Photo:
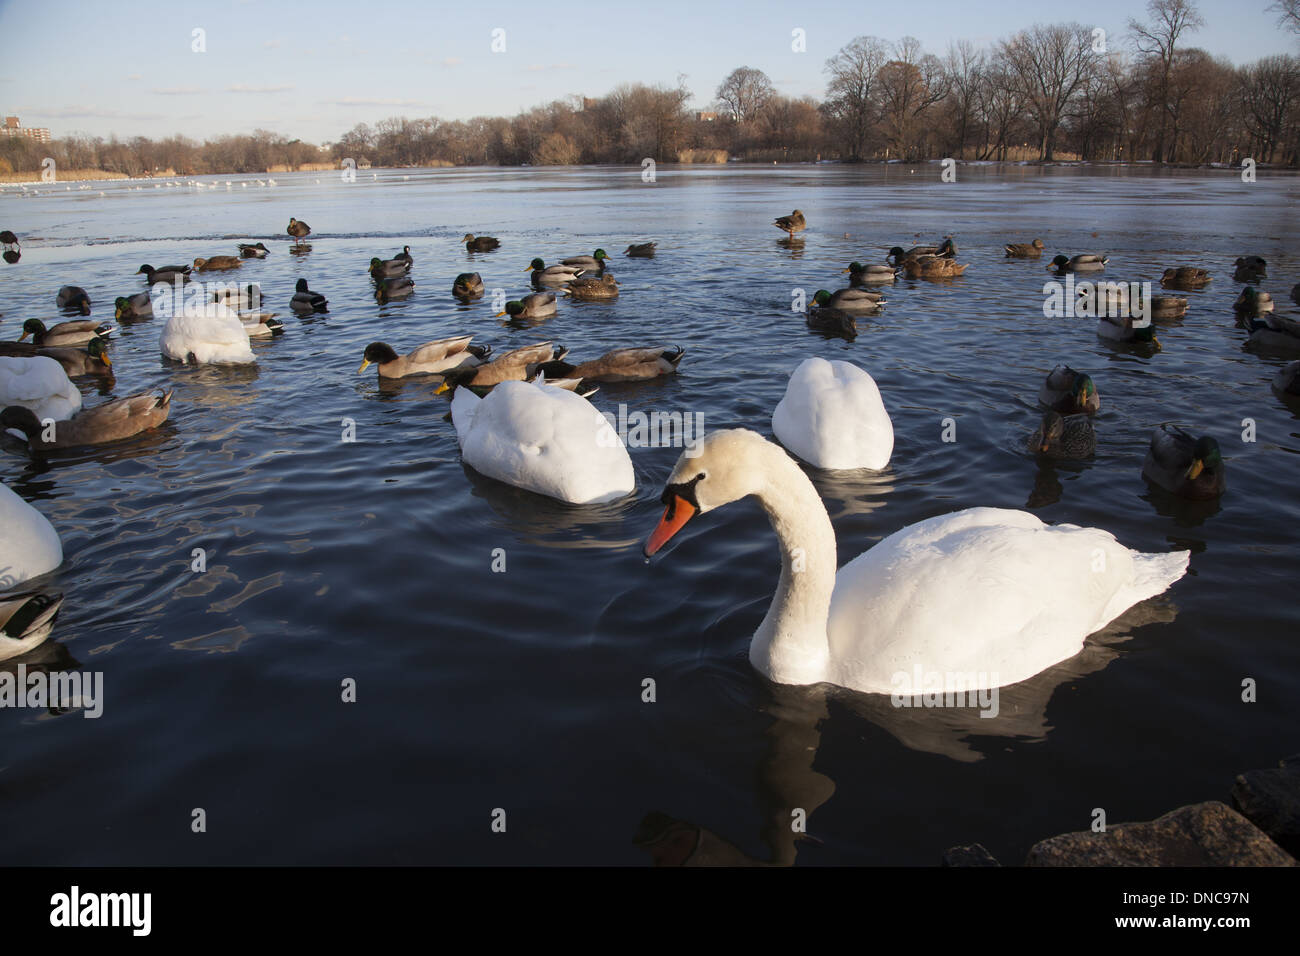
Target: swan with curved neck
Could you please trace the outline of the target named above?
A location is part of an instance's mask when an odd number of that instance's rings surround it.
[[[749,429],[716,431],[681,456],[664,490],[665,514],[645,543],[645,555],[654,555],[696,515],[751,495],[757,497],[780,541],[781,572],[774,598],[750,645],[750,662],[769,679],[786,685],[827,682],[869,693],[919,694],[932,675],[957,675],[971,690],[1017,683],[1079,652],[1087,635],[1102,628],[1134,604],[1163,591],[1185,573],[1190,553],[1144,554],[1127,549],[1102,529],[1046,525],[1029,512],[979,507],[928,519],[896,532],[837,571],[836,541],[829,517],[809,478],[783,450]]]

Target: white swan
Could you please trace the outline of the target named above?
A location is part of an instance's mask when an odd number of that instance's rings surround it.
[[[497,385],[485,398],[480,398],[469,388],[457,388],[451,404],[452,418],[465,462],[484,475],[512,485],[575,504],[605,502],[625,496],[636,487],[632,464],[624,445],[603,416],[586,399],[566,389],[539,382],[506,381]]]
[[[800,458],[822,469],[882,469],[888,464],[894,444],[892,423],[875,382],[867,372],[849,362],[814,358],[805,359],[791,375],[785,394],[776,407],[772,420],[773,432],[785,447]]]
[[[753,431],[738,429],[710,433],[692,456],[681,456],[662,496],[669,507],[644,547],[647,556],[657,551],[695,515],[750,495],[757,496],[780,540],[782,567],[777,592],[750,645],[750,662],[773,682],[788,684],[831,683],[866,693],[917,694],[937,675],[948,685],[956,678],[974,690],[1019,682],[1079,652],[1086,638],[1136,603],[1163,591],[1185,574],[1190,552],[1143,554],[1123,547],[1106,531],[1069,525],[1048,526],[1027,511],[975,508],[935,517],[901,529],[836,571],[836,543],[830,520],[808,477],[786,453]]]
[[[59,566],[63,560],[61,543],[57,533],[47,518],[8,487],[0,483],[0,525],[5,531],[0,537],[0,592],[21,582],[46,573]]]
[[[0,356],[0,408],[18,404],[28,408],[40,419],[51,418],[57,420],[68,419],[82,408],[82,396],[59,362],[46,356],[16,357]]]
[[[207,303],[201,306],[183,308],[168,318],[160,336],[160,351],[168,357],[183,362],[198,364],[248,364],[256,361],[250,346],[248,333],[239,314],[227,307],[216,303]]]

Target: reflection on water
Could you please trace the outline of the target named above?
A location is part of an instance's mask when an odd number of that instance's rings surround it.
[[[124,326],[109,345],[116,379],[78,382],[89,404],[152,388],[175,389],[169,423],[126,443],[31,456],[21,442],[0,441],[0,477],[60,530],[66,563],[40,583],[66,595],[52,640],[32,654],[74,655],[106,674],[103,719],[33,723],[0,710],[1,810],[12,819],[59,818],[60,829],[18,829],[0,852],[6,864],[758,862],[773,864],[934,863],[944,847],[976,839],[1009,860],[1040,836],[1075,826],[1080,801],[1168,809],[1249,765],[1269,763],[1294,730],[1296,608],[1286,589],[1300,511],[1293,480],[1300,409],[1269,386],[1288,358],[1246,350],[1232,320],[1231,262],[1247,251],[1268,257],[1275,301],[1300,275],[1297,179],[1265,174],[1248,192],[1218,173],[972,166],[959,189],[904,164],[883,167],[662,168],[652,190],[624,169],[377,171],[346,187],[333,177],[284,174],[275,189],[149,190],[105,182],[105,197],[0,194],[5,223],[31,239],[0,285],[0,335],[16,338],[15,316],[51,317],[57,285],[81,284],[106,319],[114,297],[140,291],[139,263],[185,261],[264,240],[272,255],[243,264],[239,281],[258,281],[286,333],[255,345],[255,367],[185,367],[159,357],[160,317]],[[842,564],[908,523],[967,506],[1029,507],[1045,521],[1101,526],[1137,550],[1193,549],[1189,578],[1092,638],[1078,656],[1001,694],[999,715],[893,708],[887,698],[767,685],[749,666],[746,650],[780,573],[776,542],[761,508],[746,500],[693,520],[669,560],[647,565],[640,551],[679,448],[632,447],[636,493],[603,506],[572,507],[500,484],[465,468],[435,379],[392,383],[355,372],[366,343],[383,340],[400,349],[467,332],[499,354],[542,338],[565,344],[576,362],[625,346],[684,347],[679,373],[653,382],[603,385],[591,402],[600,411],[701,413],[706,429],[743,426],[766,433],[790,371],[808,355],[859,362],[876,380],[895,424],[895,456],[881,473],[807,471],[831,514]],[[1161,325],[1159,354],[1098,339],[1095,320],[1043,318],[1043,263],[1004,259],[1003,243],[1039,235],[1053,253],[1105,248],[1112,281],[1153,280],[1171,263],[1204,262],[1217,276],[1177,324]],[[885,249],[953,234],[970,269],[955,282],[899,281],[853,343],[807,329],[791,291],[842,288],[848,262],[883,263]],[[655,258],[615,257],[621,296],[608,303],[568,303],[540,327],[497,321],[490,297],[464,305],[447,293],[458,272],[474,271],[513,300],[529,292],[526,262],[656,239]],[[1093,375],[1102,397],[1096,458],[1082,463],[1040,463],[1023,452],[1041,379],[1061,361]],[[1151,430],[1169,420],[1218,437],[1230,466],[1228,494],[1206,505],[1164,499],[1140,477]],[[198,846],[157,828],[156,807],[192,805],[196,792],[221,809],[228,839]],[[416,295],[381,307],[364,266],[410,244]],[[1224,674],[1267,672],[1278,690],[1247,709],[1221,687]],[[287,307],[299,277],[330,300],[330,313],[296,316]],[[469,255],[459,241],[467,230],[501,237],[500,253]],[[289,213],[314,224],[310,253],[282,234]],[[793,242],[770,223],[797,206],[810,224]],[[508,836],[476,826],[494,806],[510,810]],[[357,680],[357,704],[339,702],[340,681]],[[1236,442],[1245,417],[1256,420],[1258,442]],[[794,809],[806,812],[809,840],[790,829]],[[655,704],[638,698],[645,677],[659,682]]]

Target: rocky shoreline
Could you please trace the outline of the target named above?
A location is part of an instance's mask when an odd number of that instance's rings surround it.
[[[1231,806],[1216,800],[1180,807],[1152,821],[1114,825],[1101,832],[1086,831],[1066,833],[1040,841],[1031,848],[1023,865],[1034,867],[1075,866],[1296,866],[1300,851],[1300,753],[1281,760],[1277,768],[1248,771],[1237,776],[1229,795]],[[958,867],[1003,865],[979,843],[948,848],[941,859],[944,866]]]

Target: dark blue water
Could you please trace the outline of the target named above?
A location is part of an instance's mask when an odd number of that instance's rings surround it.
[[[136,267],[235,252],[235,239],[266,240],[271,258],[245,264],[238,279],[259,282],[287,327],[249,369],[179,369],[159,359],[160,319],[122,328],[112,347],[117,383],[102,396],[87,385],[86,404],[159,385],[176,389],[169,423],[134,442],[31,459],[16,441],[0,447],[0,478],[49,517],[62,536],[66,562],[45,581],[68,596],[52,640],[24,660],[104,673],[103,718],[0,710],[0,862],[21,864],[374,863],[647,863],[633,839],[647,812],[667,813],[758,859],[807,864],[934,864],[946,846],[977,840],[1013,863],[1038,839],[1088,825],[1097,806],[1113,821],[1150,818],[1182,803],[1226,796],[1233,774],[1296,750],[1300,652],[1295,601],[1298,417],[1268,387],[1285,358],[1249,352],[1232,316],[1234,258],[1263,254],[1280,309],[1300,274],[1297,179],[1278,175],[1243,185],[1234,173],[962,167],[951,185],[931,166],[661,169],[652,185],[635,169],[368,171],[349,185],[334,173],[203,179],[204,187],[104,183],[3,190],[0,223],[25,237],[22,263],[0,270],[0,336],[16,339],[22,317],[53,319],[56,288],[82,284],[106,319],[114,296],[144,289]],[[743,425],[766,433],[789,372],[807,355],[854,360],[877,379],[898,434],[891,468],[880,474],[812,474],[836,526],[840,564],[907,523],[975,504],[1031,509],[1045,520],[1103,526],[1133,549],[1193,551],[1189,576],[1090,640],[1082,654],[1002,694],[1000,717],[892,708],[887,698],[767,684],[745,658],[779,573],[775,538],[757,505],[743,501],[692,523],[668,555],[648,566],[639,554],[677,448],[632,448],[637,494],[606,506],[573,508],[481,478],[461,465],[445,399],[424,382],[385,387],[355,371],[366,343],[383,339],[402,351],[431,339],[470,332],[499,351],[548,338],[583,360],[620,345],[683,345],[687,355],[674,379],[603,387],[592,402],[601,409],[702,412],[707,429]],[[1103,343],[1092,320],[1043,318],[1044,263],[1054,252],[1107,251],[1114,281],[1155,279],[1170,264],[1204,265],[1216,275],[1152,356]],[[793,289],[839,288],[849,260],[880,261],[886,247],[952,234],[971,269],[952,283],[899,282],[882,314],[852,344],[811,333],[790,307]],[[623,295],[613,303],[561,303],[559,315],[534,329],[503,325],[486,301],[463,307],[448,294],[456,273],[479,270],[489,288],[525,293],[528,260],[587,253],[599,245],[612,252]],[[1042,376],[1061,360],[1094,374],[1103,400],[1096,458],[1050,469],[1022,453]],[[1152,493],[1139,475],[1151,430],[1166,420],[1218,437],[1228,462],[1228,492],[1217,506],[1189,508]],[[373,301],[366,263],[411,245],[417,295],[382,307]],[[286,307],[299,276],[330,298],[330,314],[298,319]],[[811,223],[801,246],[785,247],[770,220],[798,206]],[[1041,236],[1048,247],[1043,262],[1003,260],[1001,244]],[[291,256],[283,229],[291,215],[312,224],[311,252]],[[500,236],[500,251],[471,258],[456,241],[466,232]],[[791,841],[791,809],[804,808],[815,843]],[[657,259],[621,260],[626,244],[656,238]],[[1258,703],[1241,702],[1242,679],[1258,681]],[[207,572],[190,571],[192,548],[207,549]],[[956,419],[957,442],[939,441],[943,417]],[[190,832],[193,809],[206,810],[207,833]],[[656,680],[657,702],[641,702],[642,679]],[[340,701],[344,679],[356,680],[357,702]],[[1241,442],[1244,418],[1255,420],[1258,441]],[[494,809],[506,810],[506,833],[491,832]],[[355,421],[356,442],[342,442],[343,418]]]

